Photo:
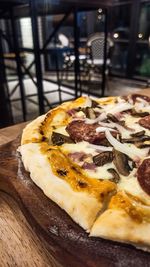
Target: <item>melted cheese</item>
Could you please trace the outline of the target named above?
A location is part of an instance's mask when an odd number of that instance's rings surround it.
[[[99,153],[96,151],[97,150],[90,147],[88,147],[88,142],[83,141],[75,144],[65,144],[61,146],[61,150],[66,154],[78,152],[83,152],[87,154],[91,154],[91,157],[96,155]],[[90,170],[82,169],[82,172],[87,176],[94,179],[102,179],[107,180],[112,178],[112,176],[107,170],[110,168],[115,168],[114,164],[113,163],[109,163],[107,164],[103,165],[105,166],[98,167],[94,170]],[[79,165],[81,165],[80,163]]]
[[[128,177],[122,176],[122,175],[120,176],[121,178],[120,182],[118,184],[118,188],[121,190],[123,190],[128,193],[132,195],[140,198],[144,202],[149,205],[150,205],[150,196],[144,192],[139,184],[137,179],[136,174],[137,169],[133,169],[133,170]]]
[[[54,133],[55,132],[68,136],[69,136],[69,135],[66,130],[66,126],[59,126],[61,127],[56,127],[58,128],[54,129]]]
[[[114,168],[115,170],[115,167],[113,163],[108,163],[102,166],[98,167],[97,167],[95,171],[93,170],[83,170],[83,174],[84,172],[88,177],[96,179],[110,180],[109,179],[113,178],[110,172],[108,172],[109,167],[110,168]]]
[[[40,143],[41,153],[45,156],[46,156],[49,161],[51,168],[53,173],[61,179],[67,182],[75,191],[81,192],[87,192],[95,197],[100,200],[104,198],[105,194],[107,195],[109,193],[115,190],[116,186],[113,182],[109,181],[100,181],[96,179],[92,179],[88,177],[83,173],[81,168],[69,160],[69,158],[64,155],[60,150],[59,148],[47,145],[46,143],[42,143],[41,145]]]
[[[63,144],[61,147],[61,149],[65,152],[71,153],[76,152],[83,152],[87,154],[92,154],[93,156],[97,154],[96,150],[90,147],[88,147],[88,145],[89,143],[85,141],[81,141],[83,142],[79,142],[74,144]]]
[[[137,118],[138,117],[134,117],[128,114],[127,113],[124,117],[126,125],[127,126],[135,130],[135,132],[140,132],[141,131],[145,130],[145,134],[150,136],[150,130],[149,130],[145,128],[140,125],[139,126],[138,120],[139,122],[139,117]],[[121,133],[123,137],[123,138],[127,138],[131,136],[129,135],[132,133],[135,133],[133,132],[129,132],[131,131],[125,132],[127,131]]]
[[[135,196],[138,196],[149,205],[150,205],[150,198],[142,189],[139,184],[136,176],[135,176],[137,169],[133,169],[133,170],[128,177],[124,176],[120,174],[120,180],[118,184],[118,189],[120,190],[124,190],[129,193]],[[118,172],[113,162],[104,165],[100,167],[96,167],[96,169],[94,170],[88,170],[82,169],[82,173],[86,175],[88,177],[94,179],[99,179],[108,180],[112,178],[112,176],[108,171],[109,167],[114,169]],[[65,154],[66,153],[83,152],[87,154],[91,154],[93,156],[97,154],[96,150],[88,147],[88,143],[83,141],[83,142],[78,143],[74,144],[65,144],[62,146],[62,150]],[[137,149],[134,145],[131,145],[133,151]]]

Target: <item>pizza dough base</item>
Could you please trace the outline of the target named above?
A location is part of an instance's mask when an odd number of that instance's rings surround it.
[[[65,181],[54,175],[51,170],[50,164],[48,160],[45,155],[41,153],[39,144],[35,143],[31,143],[20,146],[18,149],[22,156],[22,160],[24,164],[26,170],[30,172],[30,176],[33,181],[37,186],[43,190],[44,194],[56,203],[69,214],[72,219],[87,231],[89,232],[91,227],[93,223],[96,218],[97,214],[102,207],[102,203],[95,198],[95,197],[84,192],[78,192],[74,191],[69,184]]]

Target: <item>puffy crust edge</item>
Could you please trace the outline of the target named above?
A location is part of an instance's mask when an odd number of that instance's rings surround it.
[[[90,236],[101,237],[105,239],[108,239],[116,241],[128,243],[133,245],[137,248],[141,248],[143,250],[150,251],[150,224],[149,222],[145,222],[139,223],[135,221],[122,209],[108,209],[96,220],[90,232]]]
[[[28,143],[37,142],[41,141],[42,140],[42,136],[40,132],[40,129],[39,128],[44,119],[45,119],[46,115],[41,115],[43,116],[40,116],[28,124],[23,130],[21,141],[21,145]]]
[[[23,162],[26,170],[30,172],[30,176],[34,183],[40,188],[41,188],[45,195],[56,203],[69,214],[71,218],[88,232],[89,232],[92,225],[96,218],[97,214],[102,207],[102,203],[92,196],[87,193],[83,192],[75,192],[67,182],[59,178],[52,173],[49,162],[46,156],[41,153],[39,144],[35,143],[26,144],[19,147],[19,152],[21,153]]]

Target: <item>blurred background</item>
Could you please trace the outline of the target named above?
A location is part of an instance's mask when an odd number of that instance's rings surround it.
[[[149,87],[150,79],[150,1],[142,0],[122,1],[117,0],[112,1],[54,0],[0,0],[0,127],[6,126],[24,121],[30,120],[43,113],[64,101],[74,99],[79,96],[84,94],[99,97],[113,95],[122,95],[135,92],[140,89]]]

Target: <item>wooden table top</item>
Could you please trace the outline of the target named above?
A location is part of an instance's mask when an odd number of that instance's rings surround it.
[[[0,266],[7,267],[5,266],[18,267],[36,267],[62,267],[51,255],[47,249],[46,245],[43,243],[31,228],[26,219],[20,210],[18,205],[11,197],[4,193],[0,191]],[[8,142],[16,138],[20,133],[27,123],[22,123],[17,125],[1,129],[0,130],[0,145]],[[150,89],[145,89],[139,92],[150,96]]]
[[[5,267],[40,267],[62,267],[51,255],[48,251],[46,245],[38,238],[33,229],[31,228],[16,202],[8,195],[6,193],[0,192],[0,266]],[[0,145],[8,142],[16,138],[21,132],[27,123],[22,123],[17,125],[1,129],[0,130]]]

